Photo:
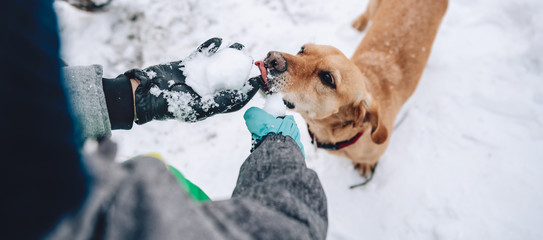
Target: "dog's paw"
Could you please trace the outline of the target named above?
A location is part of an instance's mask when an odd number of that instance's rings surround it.
[[[355,163],[354,166],[355,169],[359,172],[361,176],[365,177],[367,179],[371,179],[372,175],[373,176],[377,163],[372,164],[364,163]]]
[[[353,21],[352,26],[352,27],[361,32],[367,27],[369,19],[366,13],[363,14],[358,17],[358,18]]]

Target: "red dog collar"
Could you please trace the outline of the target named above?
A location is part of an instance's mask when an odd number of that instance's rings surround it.
[[[323,149],[336,151],[349,146],[357,142],[358,139],[363,135],[364,131],[362,131],[357,134],[352,138],[348,140],[336,143],[322,143],[318,141],[315,139],[313,133],[309,130],[308,126],[308,131],[311,138],[311,143],[313,144],[317,143],[316,144],[318,148],[323,148]]]

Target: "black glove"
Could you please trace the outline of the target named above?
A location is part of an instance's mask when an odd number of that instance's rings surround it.
[[[185,77],[181,69],[183,64],[181,60],[167,64],[152,66],[143,70],[135,69],[127,71],[124,75],[131,79],[137,79],[141,81],[135,92],[135,102],[137,118],[136,123],[141,124],[154,120],[159,120],[175,118],[185,121],[192,122],[199,121],[215,114],[232,112],[240,109],[248,103],[258,90],[260,82],[259,77],[255,77],[248,80],[243,87],[246,91],[234,89],[224,90],[215,93],[213,99],[205,100],[199,95],[189,86],[185,82]],[[222,42],[221,38],[212,38],[199,46],[195,53],[203,53],[209,56],[215,53],[219,48]],[[239,43],[235,43],[228,47],[241,50],[245,47]]]

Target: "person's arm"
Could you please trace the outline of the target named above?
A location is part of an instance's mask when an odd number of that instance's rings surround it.
[[[234,228],[224,232],[234,232],[241,231],[256,239],[325,239],[328,225],[326,196],[316,173],[307,167],[304,160],[303,147],[300,141],[298,128],[292,116],[276,118],[261,109],[252,107],[244,115],[246,123],[255,143],[255,149],[241,167],[237,183],[231,200],[205,203],[204,207],[211,217],[219,222],[226,228]]]
[[[225,89],[216,91],[211,99],[205,99],[194,91],[185,81],[185,74],[182,69],[183,60],[159,65],[143,69],[132,69],[114,78],[102,78],[102,67],[98,65],[71,67],[64,67],[64,77],[75,114],[78,119],[83,138],[97,138],[110,135],[112,129],[130,129],[134,121],[139,124],[143,124],[153,120],[175,119],[192,122],[199,121],[216,114],[237,111],[247,104],[259,89],[260,77],[255,77],[247,80],[241,89]],[[212,38],[200,45],[194,54],[213,55],[218,50],[222,43],[221,38]],[[244,48],[242,44],[236,43],[229,46],[240,51]]]
[[[98,138],[110,135],[112,130],[119,129],[131,129],[134,121],[135,112],[134,109],[134,93],[136,85],[134,81],[122,74],[115,78],[104,78],[102,66],[98,65],[92,65],[88,66],[69,66],[63,68],[64,78],[74,113],[77,118],[81,132],[83,138]]]
[[[119,114],[132,112],[132,118],[130,122],[133,121],[133,109],[120,110],[118,108],[111,114],[108,113],[108,109],[115,109],[107,106],[109,102],[118,103],[119,106],[126,102],[128,103],[128,107],[130,107],[131,97],[130,82],[126,81],[128,88],[122,88],[121,81],[107,80],[102,78],[103,72],[102,66],[98,65],[93,65],[89,66],[72,66],[63,68],[63,76],[66,84],[67,92],[83,138],[97,138],[110,135],[112,127],[116,125],[113,120],[120,119],[115,117],[115,111]],[[119,99],[123,90],[128,90],[128,98],[124,97],[120,99],[122,101],[107,101],[110,99]],[[104,84],[105,81],[110,84]],[[108,86],[108,88],[103,87]]]
[[[290,136],[276,135],[265,136],[262,142],[253,152],[243,164],[240,171],[236,187],[230,200],[204,203],[205,211],[219,224],[226,228],[225,232],[243,232],[255,239],[325,239],[328,225],[326,197],[318,177],[314,171],[306,167],[302,153],[294,140]]]

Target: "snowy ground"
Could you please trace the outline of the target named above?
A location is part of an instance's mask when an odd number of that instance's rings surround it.
[[[401,126],[393,133],[390,146],[382,158],[376,175],[370,185],[352,190],[347,187],[361,181],[349,162],[312,147],[302,117],[296,116],[306,150],[307,164],[319,174],[328,197],[329,215],[328,239],[543,239],[543,88],[543,2],[538,0],[455,0],[450,2],[449,9],[436,39],[430,60],[417,90],[403,110],[407,115]],[[88,13],[73,9],[64,2],[57,2],[55,6],[59,14],[64,56],[69,65],[102,64],[108,78],[130,69],[184,58],[202,42],[214,35],[244,43],[252,56],[261,60],[270,49],[295,53],[302,44],[309,42],[334,45],[349,56],[364,36],[350,29],[350,21],[363,11],[368,1],[282,0],[159,0],[115,0],[105,12]],[[244,109],[236,113],[218,116],[195,124],[180,123],[176,121],[156,122],[134,127],[131,131],[116,131],[113,137],[120,145],[119,161],[143,153],[158,152],[208,193],[214,200],[228,198],[235,184],[239,167],[249,153],[250,137],[242,118]],[[263,107],[264,100],[259,96],[248,105]]]

